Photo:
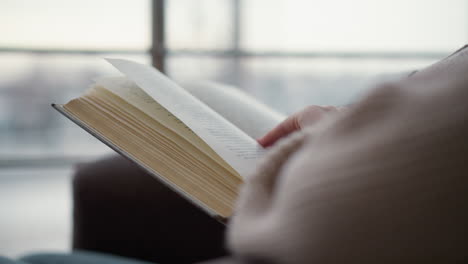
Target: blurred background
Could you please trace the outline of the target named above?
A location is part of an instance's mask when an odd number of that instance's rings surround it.
[[[109,149],[53,110],[49,103],[63,103],[81,94],[97,76],[118,74],[101,58],[108,57],[126,58],[155,65],[177,81],[211,80],[235,85],[272,107],[287,114],[296,111],[309,104],[338,105],[350,103],[380,80],[397,77],[430,64],[446,56],[468,41],[468,2],[464,0],[329,0],[325,1],[305,0],[80,0],[0,0],[0,255],[14,256],[37,250],[65,250],[70,247],[71,209],[70,182],[73,164],[111,153]]]

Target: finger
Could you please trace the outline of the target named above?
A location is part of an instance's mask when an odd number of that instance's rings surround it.
[[[299,115],[295,114],[289,117],[274,128],[263,137],[259,139],[258,140],[259,144],[263,146],[263,147],[267,147],[272,145],[279,139],[291,133],[296,130],[300,129],[300,127],[298,121],[298,116]]]

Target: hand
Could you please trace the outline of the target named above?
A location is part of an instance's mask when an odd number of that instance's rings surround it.
[[[286,136],[295,131],[314,124],[320,120],[326,115],[330,113],[337,112],[346,108],[342,107],[326,106],[321,106],[311,105],[300,111],[293,114],[286,119],[261,138],[257,140],[262,147],[267,147],[272,145],[281,138]]]

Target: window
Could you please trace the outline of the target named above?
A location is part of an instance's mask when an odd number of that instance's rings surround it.
[[[235,84],[275,108],[287,113],[292,113],[309,104],[346,104],[355,99],[376,82],[412,71],[430,64],[462,46],[467,41],[468,27],[467,18],[468,2],[461,0],[447,2],[442,0],[414,1],[331,0],[327,1],[283,0],[170,0],[166,6],[167,71],[174,79],[189,80],[201,77]]]
[[[11,167],[35,165],[57,165],[68,164],[89,155],[98,155],[109,151],[107,147],[100,143],[54,111],[49,105],[54,102],[61,103],[81,94],[90,84],[94,77],[117,73],[100,58],[105,57],[125,57],[147,63],[151,61],[148,51],[151,44],[151,24],[150,1],[112,0],[95,1],[89,0],[71,1],[49,0],[40,1],[28,0],[5,0],[0,3],[0,68],[1,73],[0,85],[0,167]]]
[[[330,0],[326,1],[276,0],[155,0],[151,1],[111,0],[92,1],[28,0],[5,0],[0,3],[0,68],[2,75],[0,84],[0,166],[19,165],[38,160],[43,164],[61,164],[108,152],[106,147],[59,115],[48,105],[52,102],[64,102],[82,93],[94,77],[116,73],[101,57],[124,57],[147,63],[151,62],[150,49],[153,41],[164,41],[161,51],[155,47],[154,54],[164,55],[166,73],[179,82],[189,82],[195,79],[207,79],[234,84],[275,108],[286,113],[291,113],[309,104],[347,104],[378,80],[423,67],[449,54],[467,40],[468,26],[466,22],[468,3],[462,0],[455,0],[447,4],[444,0],[414,1]],[[152,36],[152,27],[156,31],[164,26],[164,34]],[[161,15],[162,20],[152,19],[152,14]]]

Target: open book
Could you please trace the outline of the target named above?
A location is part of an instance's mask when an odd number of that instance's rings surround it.
[[[121,72],[124,76],[98,79],[92,87],[83,95],[63,105],[52,105],[59,111],[100,140],[124,156],[133,161],[172,189],[217,218],[228,218],[232,214],[239,187],[250,172],[254,170],[257,162],[265,152],[255,139],[263,135],[281,121],[285,117],[234,88],[210,83],[187,86],[187,89],[182,88],[152,67],[129,61],[116,59],[107,60]]]

